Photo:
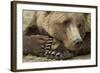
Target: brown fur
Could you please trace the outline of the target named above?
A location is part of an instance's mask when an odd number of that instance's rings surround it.
[[[73,12],[74,13],[68,12],[70,13],[66,12],[50,12],[42,11],[39,11],[35,12],[35,13],[31,22],[30,25],[26,28],[25,33],[26,35],[30,33],[32,36],[32,33],[44,35],[48,34],[54,38],[58,41],[60,41],[55,43],[58,44],[56,43],[61,44],[63,44],[66,50],[68,50],[74,52],[74,51],[77,52],[78,48],[76,48],[76,43],[78,38],[78,41],[83,41],[84,35],[85,37],[86,32],[90,32],[91,31],[90,26],[91,26],[90,23],[91,25],[89,18],[90,18],[90,14],[81,13],[77,13]],[[30,32],[29,26],[30,28],[31,27],[32,28]],[[36,28],[33,28],[34,27]]]

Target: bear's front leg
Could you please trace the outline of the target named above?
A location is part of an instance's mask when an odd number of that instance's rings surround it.
[[[45,50],[43,49],[44,47],[44,45],[48,39],[48,37],[47,36],[39,35],[34,35],[28,36],[24,35],[23,38],[23,53],[24,55],[31,54],[37,56],[42,56],[42,52],[43,54]]]

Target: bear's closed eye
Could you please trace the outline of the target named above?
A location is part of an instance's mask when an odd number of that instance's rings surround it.
[[[69,23],[70,25],[71,20],[65,20],[65,22],[64,20],[62,24],[68,25]]]

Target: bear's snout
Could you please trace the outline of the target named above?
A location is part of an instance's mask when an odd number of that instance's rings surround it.
[[[77,26],[73,24],[70,24],[68,28],[67,26],[66,33],[66,37],[64,37],[64,40],[62,40],[64,44],[64,46],[68,49],[73,50],[75,49],[71,48],[79,45],[82,43],[82,36],[81,38],[80,33]]]

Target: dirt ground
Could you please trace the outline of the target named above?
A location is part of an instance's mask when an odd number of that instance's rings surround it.
[[[54,60],[48,59],[45,57],[39,57],[28,55],[29,56],[24,56],[23,58],[23,62],[44,62],[48,61],[46,62],[51,61],[57,61],[53,59]],[[90,54],[86,55],[85,55],[74,57],[70,59],[68,59],[68,60],[72,60],[85,59],[90,59]],[[67,61],[67,60],[66,60],[66,61]]]

